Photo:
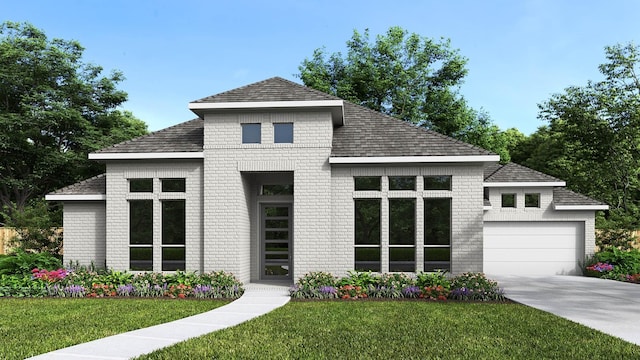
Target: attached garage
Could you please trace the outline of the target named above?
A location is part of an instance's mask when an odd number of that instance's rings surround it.
[[[563,275],[580,273],[580,263],[584,260],[585,248],[585,227],[584,222],[547,221],[535,222],[516,221],[500,222],[489,222],[485,221],[483,246],[484,272],[488,274],[513,275]]]

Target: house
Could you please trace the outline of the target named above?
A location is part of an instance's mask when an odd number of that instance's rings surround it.
[[[498,155],[289,81],[276,77],[191,102],[188,106],[199,118],[91,153],[89,158],[106,164],[106,173],[51,193],[46,199],[64,203],[64,260],[130,271],[231,271],[243,281],[291,280],[311,271],[328,271],[340,276],[354,269],[381,272],[413,272],[446,269],[454,273],[468,272],[569,274],[579,272],[579,263],[594,250],[594,211],[608,209],[604,204],[567,190],[563,181],[515,164],[498,165]]]

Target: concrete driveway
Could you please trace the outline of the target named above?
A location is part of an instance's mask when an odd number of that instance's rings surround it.
[[[506,296],[514,301],[548,312],[623,339],[640,346],[640,285],[609,280],[577,276],[508,276],[487,274],[488,278],[498,281],[499,286],[504,289]]]

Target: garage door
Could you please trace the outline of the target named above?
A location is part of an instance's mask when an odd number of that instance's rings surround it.
[[[573,274],[580,273],[579,264],[584,258],[584,223],[580,222],[484,222],[484,239],[483,256],[485,273],[506,275],[511,274],[534,275]]]

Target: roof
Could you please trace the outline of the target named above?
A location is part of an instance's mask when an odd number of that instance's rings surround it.
[[[571,207],[578,206],[584,206],[605,207],[601,210],[603,210],[609,207],[604,203],[593,199],[581,194],[572,191],[566,188],[561,187],[557,187],[553,189],[553,196],[554,206],[558,209],[562,209],[563,206],[567,210],[571,210]]]
[[[508,186],[511,184],[520,186],[524,184],[531,186],[539,185],[540,186],[564,186],[565,182],[557,178],[515,163],[508,163],[503,165],[499,164],[493,164],[485,167],[484,176],[485,185],[490,184],[496,186]]]
[[[46,200],[104,200],[106,193],[106,174],[101,174],[55,191],[46,195]]]
[[[463,156],[496,155],[489,151],[454,139],[430,130],[416,126],[406,122],[352,103],[345,101],[344,106],[345,125],[334,129],[331,157],[387,157],[410,156]]]
[[[254,83],[194,101],[191,103],[221,103],[244,102],[266,102],[289,101],[313,101],[336,100],[342,100],[342,99],[279,77],[274,77],[258,82]]]
[[[121,153],[157,153],[178,152],[182,153],[187,152],[202,152],[204,141],[204,121],[200,118],[196,118],[152,133],[99,150],[94,153],[98,154]]]

